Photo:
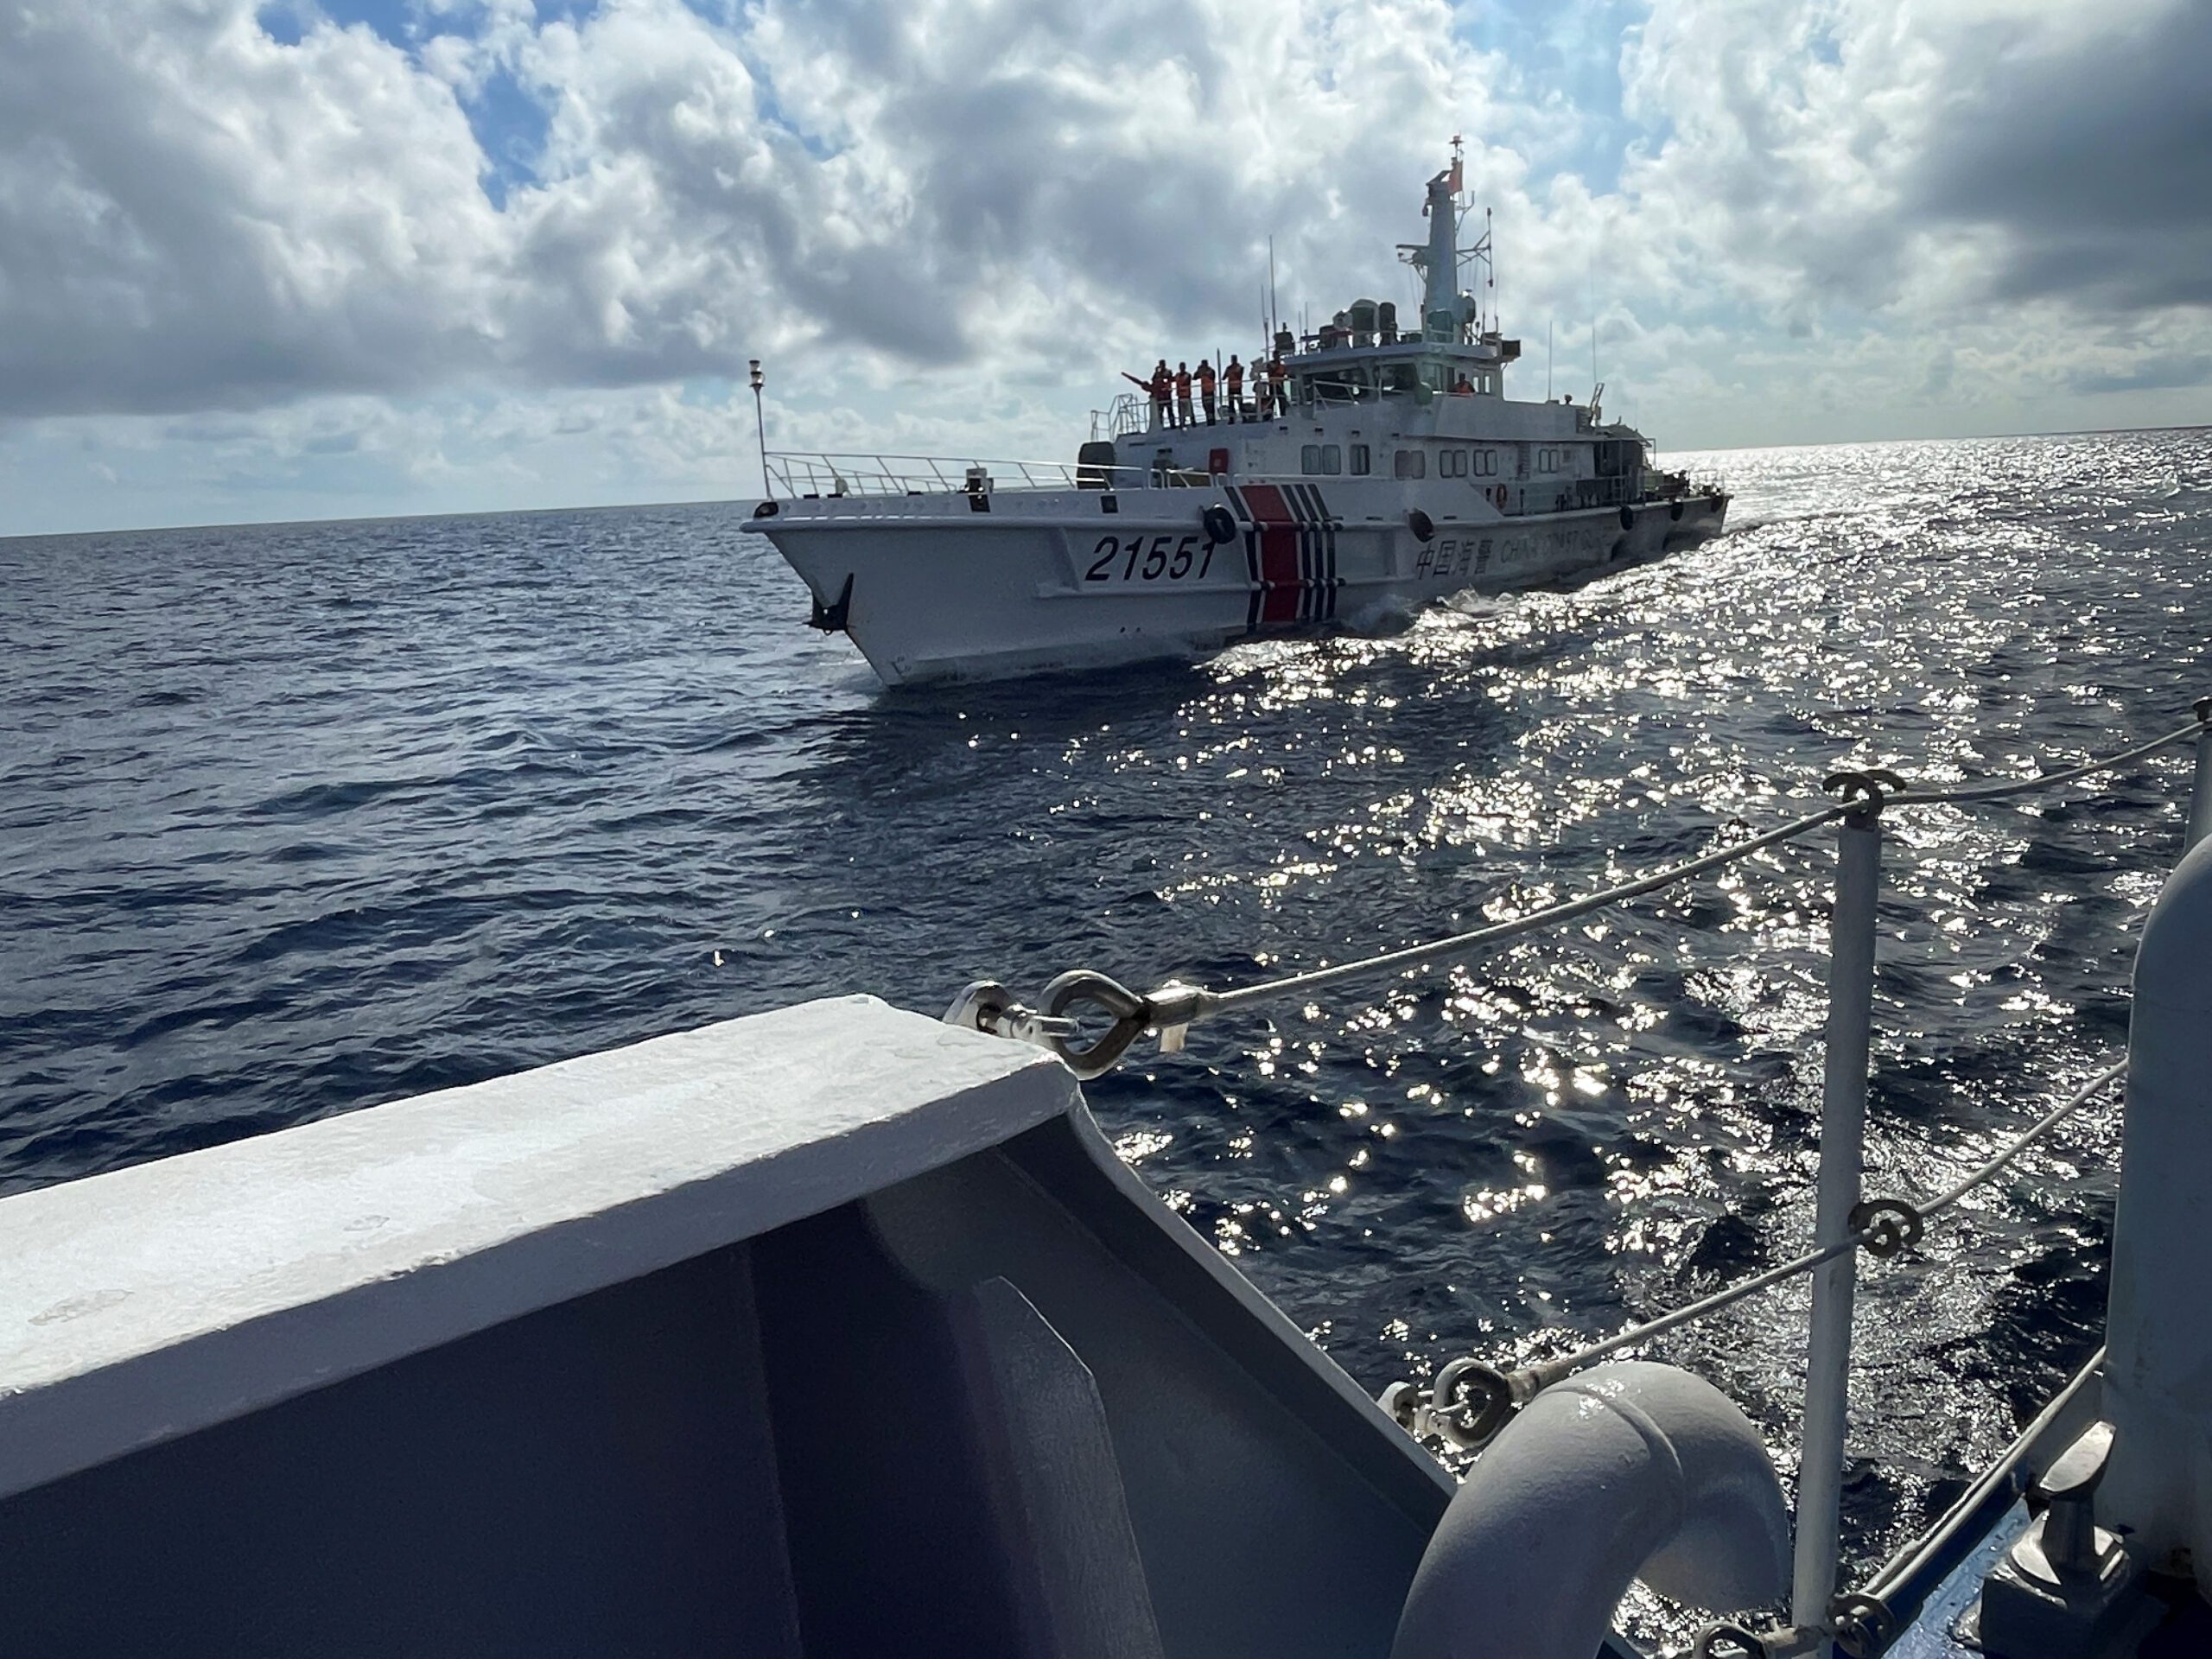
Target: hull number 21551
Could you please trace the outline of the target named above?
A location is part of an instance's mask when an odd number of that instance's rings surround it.
[[[1179,537],[1163,533],[1147,538],[1141,535],[1126,539],[1109,535],[1101,537],[1094,550],[1094,559],[1086,574],[1085,582],[1178,580],[1205,577],[1214,553],[1213,543],[1198,535],[1188,533]]]

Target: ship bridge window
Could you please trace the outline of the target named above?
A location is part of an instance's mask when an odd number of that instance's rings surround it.
[[[1440,477],[1462,477],[1469,474],[1468,451],[1457,448],[1446,448],[1440,452],[1438,471]]]
[[[1417,391],[1421,384],[1416,365],[1402,361],[1387,364],[1382,366],[1382,390],[1389,394],[1411,395]]]
[[[1342,448],[1336,444],[1306,444],[1301,449],[1301,473],[1309,475],[1335,475],[1342,471]]]
[[[1395,454],[1395,471],[1396,478],[1402,480],[1425,478],[1427,472],[1427,456],[1422,451],[1411,449],[1401,449]]]
[[[1358,402],[1370,398],[1376,394],[1367,368],[1359,365],[1332,365],[1311,376],[1306,382],[1312,400],[1325,402]]]
[[[1355,475],[1367,475],[1371,472],[1370,445],[1363,443],[1356,443],[1349,446],[1349,472]]]
[[[1486,476],[1495,476],[1497,469],[1497,457],[1495,450],[1484,449],[1474,452],[1474,471],[1477,475]]]

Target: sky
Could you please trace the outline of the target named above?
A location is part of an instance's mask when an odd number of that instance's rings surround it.
[[[1271,242],[1282,311],[1412,294],[1395,245],[1421,239],[1422,184],[1465,137],[1468,193],[1496,229],[1496,315],[1526,346],[1508,395],[1556,389],[1587,396],[1593,344],[1607,402],[1669,449],[2212,423],[2212,0],[0,0],[0,533],[748,497],[760,487],[747,359],[763,359],[770,448],[1068,460],[1130,369],[1254,347]]]

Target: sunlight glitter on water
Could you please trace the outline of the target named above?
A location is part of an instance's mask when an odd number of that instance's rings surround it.
[[[1208,664],[1053,683],[884,695],[838,641],[806,632],[804,595],[727,509],[682,509],[0,543],[8,752],[2,755],[0,1184],[10,1190],[806,996],[869,990],[934,1015],[971,978],[1033,990],[1064,968],[1226,986],[1454,931],[1676,861],[1806,810],[1836,768],[1880,763],[1933,780],[2027,773],[2173,726],[2211,683],[2212,450],[2202,432],[1768,451],[1709,457],[1738,491],[1728,536],[1573,590],[1462,600],[1394,639],[1247,645]],[[1556,1352],[1782,1259],[1809,1230],[1831,852],[1818,838],[1541,938],[1196,1028],[1185,1057],[1145,1054],[1089,1093],[1122,1154],[1370,1389],[1468,1350],[1507,1360]],[[1889,835],[1869,1186],[1929,1191],[2079,1083],[2123,1039],[2131,940],[2176,845],[2186,762],[2165,761],[2091,799],[1899,816]],[[1849,1505],[1870,1549],[1918,1525],[1957,1469],[1987,1453],[2094,1339],[2117,1116],[2101,1103],[1909,1263],[1869,1271]],[[1798,1287],[1656,1344],[1742,1400],[1790,1465],[1804,1313]]]

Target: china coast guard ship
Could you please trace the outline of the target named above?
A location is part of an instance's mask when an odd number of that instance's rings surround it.
[[[1465,590],[1493,592],[1541,583],[1676,548],[1719,532],[1729,500],[1725,490],[1654,468],[1643,433],[1603,416],[1600,387],[1588,405],[1507,398],[1503,374],[1521,353],[1459,282],[1463,261],[1488,259],[1488,236],[1461,250],[1461,164],[1455,159],[1427,184],[1427,241],[1400,250],[1424,280],[1421,315],[1408,328],[1391,303],[1362,300],[1304,339],[1278,329],[1274,343],[1285,385],[1218,423],[1173,423],[1165,403],[1128,396],[1099,414],[1075,465],[868,455],[763,454],[772,488],[748,528],[767,537],[811,589],[814,626],[849,633],[885,683],[995,677],[1202,653],[1255,636],[1402,627],[1423,605]]]

